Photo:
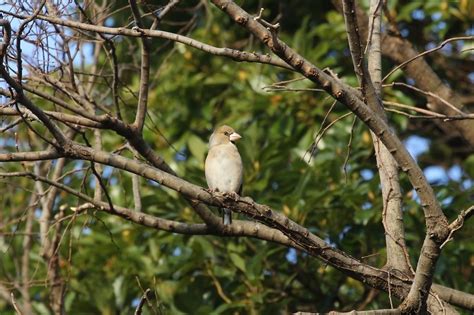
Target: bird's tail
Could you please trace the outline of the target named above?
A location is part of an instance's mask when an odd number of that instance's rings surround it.
[[[224,207],[223,212],[223,224],[226,225],[230,225],[232,222],[232,213],[230,209],[225,209]]]

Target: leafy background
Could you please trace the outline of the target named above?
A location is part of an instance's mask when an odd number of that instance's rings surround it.
[[[152,81],[145,138],[182,178],[206,187],[203,170],[208,138],[214,126],[225,123],[233,126],[243,137],[238,144],[245,166],[244,195],[275,208],[325,239],[330,244],[379,268],[385,264],[384,234],[381,219],[382,200],[369,130],[350,116],[340,120],[326,132],[313,155],[308,151],[333,101],[324,93],[316,91],[270,91],[267,87],[278,81],[296,79],[298,75],[270,66],[235,62],[184,46],[155,39],[153,43]],[[376,292],[319,261],[297,251],[251,238],[224,238],[208,236],[185,236],[148,229],[99,212],[88,212],[69,221],[61,246],[63,275],[68,279],[66,310],[68,314],[131,314],[145,289],[150,287],[155,293],[154,310],[166,314],[190,313],[195,314],[275,314],[299,310],[322,311],[354,309],[371,299],[366,309],[386,308],[390,305],[388,294]],[[329,67],[346,82],[356,85],[347,45],[343,17],[326,1],[246,1],[236,1],[250,12],[258,12],[259,5],[265,8],[264,17],[270,20],[281,13],[281,39],[321,68]],[[445,136],[432,121],[412,120],[398,114],[389,114],[390,121],[420,164],[434,188],[447,216],[452,219],[473,201],[474,156],[459,138]],[[389,1],[389,7],[403,35],[421,51],[431,48],[450,36],[473,35],[473,1]],[[212,45],[264,52],[263,47],[244,30],[233,24],[227,17],[207,2],[197,10],[195,23],[186,35]],[[473,294],[474,243],[471,222],[443,249],[434,281]],[[474,81],[473,53],[460,53],[473,42],[454,42],[427,58],[434,70],[460,93],[468,92]],[[147,213],[169,219],[191,222],[200,220],[178,194],[154,183],[142,180],[143,209]],[[119,61],[124,67],[120,92],[124,117],[129,121],[133,118],[139,81],[137,63],[139,52],[137,39],[116,38]],[[424,219],[416,196],[407,179],[402,175],[407,244],[414,266],[424,237]],[[18,178],[14,183],[0,180],[2,220],[6,222],[29,211],[25,204],[32,182]],[[35,272],[31,289],[36,313],[47,314],[48,289],[43,282],[47,269],[40,256],[39,240],[35,240],[30,258]],[[0,278],[6,279],[15,272],[22,249],[22,236],[0,236]],[[114,203],[133,208],[130,175],[105,167],[104,174]],[[77,170],[63,181],[78,188],[87,176],[83,190],[92,193],[93,178],[82,169],[87,163],[68,160],[67,170]],[[183,9],[198,5],[198,1],[189,1],[180,5],[168,15],[160,29],[177,32],[178,27],[166,21],[188,21],[192,14]],[[420,106],[427,101],[410,91],[386,88],[385,99]],[[111,151],[123,144],[124,139],[104,130],[103,136],[104,148]],[[113,15],[106,23],[111,26],[122,26],[130,22],[129,10],[123,10]],[[325,124],[348,112],[341,104],[336,104]],[[77,206],[78,200],[62,193],[56,205]],[[454,76],[444,70],[463,61],[471,72],[459,70]],[[296,81],[289,86],[300,89],[316,88],[309,81]],[[15,150],[10,136],[0,139],[2,150]],[[413,84],[401,71],[389,79]],[[108,86],[98,83],[91,95],[100,96]],[[22,220],[1,229],[5,231],[20,230]],[[1,314],[14,314],[5,302],[0,301]],[[395,65],[383,58],[385,74]],[[0,167],[10,171],[21,166],[3,163]],[[116,8],[124,7],[125,1],[116,1]],[[88,43],[82,47],[86,53],[92,50]],[[103,54],[98,63],[106,64]],[[145,306],[145,314],[154,314]],[[155,7],[166,4],[157,0]]]

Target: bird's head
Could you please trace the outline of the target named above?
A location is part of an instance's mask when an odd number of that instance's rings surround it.
[[[223,126],[218,127],[211,136],[209,143],[211,147],[215,145],[224,144],[231,142],[233,143],[238,140],[242,138],[238,133],[236,133],[232,127],[225,125],[221,125]]]

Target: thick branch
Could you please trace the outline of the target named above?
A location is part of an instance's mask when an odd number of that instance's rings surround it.
[[[369,28],[371,32],[368,37],[367,43],[368,49],[368,67],[366,64],[362,47],[354,1],[350,0],[343,0],[343,7],[349,44],[355,71],[362,87],[363,94],[367,100],[369,107],[388,124],[387,117],[381,103],[381,58],[380,43],[381,21],[381,0],[372,0],[370,4],[371,18]],[[375,134],[371,132],[373,141],[381,185],[383,204],[383,213],[382,220],[386,234],[387,252],[387,269],[395,268],[409,274],[411,269],[409,262],[408,252],[406,248],[403,225],[403,217],[401,209],[401,203],[402,199],[398,177],[398,166],[391,154]]]
[[[277,243],[283,245],[301,249],[297,244],[292,241],[280,231],[255,222],[234,220],[232,225],[224,230],[217,230],[204,224],[189,224],[161,218],[116,205],[111,207],[109,203],[96,200],[85,194],[75,190],[68,186],[42,176],[29,172],[17,172],[15,173],[0,173],[0,177],[27,177],[47,184],[53,187],[64,191],[81,199],[86,203],[78,207],[71,207],[72,210],[77,212],[84,211],[88,209],[95,209],[106,212],[113,215],[121,217],[127,220],[143,226],[174,233],[189,235],[208,235],[231,236],[248,236]]]
[[[280,231],[298,247],[312,255],[319,257],[324,261],[347,274],[374,287],[388,291],[387,272],[371,267],[362,263],[356,259],[330,246],[317,236],[311,233],[305,228],[297,224],[281,214],[272,210],[266,206],[255,203],[250,198],[240,198],[235,200],[231,197],[220,194],[212,194],[202,188],[189,183],[179,178],[154,168],[146,164],[119,156],[97,151],[87,147],[74,144],[65,148],[64,152],[67,157],[87,160],[108,165],[140,175],[179,192],[187,198],[196,199],[207,204],[219,207],[225,207],[244,214]],[[394,295],[400,297],[404,296],[407,292],[409,280],[392,275],[390,279],[391,290]],[[254,230],[256,234],[258,229]]]
[[[388,150],[373,133],[371,133],[373,141],[379,173],[382,193],[383,209],[382,221],[384,226],[387,251],[387,269],[397,269],[407,274],[413,273],[408,254],[405,242],[405,237],[402,207],[402,197],[398,174],[398,165]],[[368,55],[368,70],[363,74],[370,77],[368,84],[372,85],[374,90],[374,96],[377,96],[376,103],[369,101],[369,105],[384,121],[388,123],[387,116],[382,106],[379,102],[382,94],[382,88],[381,84],[382,78],[381,47],[381,22],[382,0],[370,0],[370,20],[369,27],[370,33],[367,37]],[[357,21],[354,4],[352,2],[352,15],[354,20]]]
[[[27,152],[3,153],[0,153],[0,162],[26,161],[54,160],[62,156],[59,153],[53,150],[49,150],[45,151]]]
[[[433,284],[432,289],[439,297],[448,303],[462,308],[468,310],[472,312],[474,311],[474,295],[464,292],[443,286],[437,284]]]

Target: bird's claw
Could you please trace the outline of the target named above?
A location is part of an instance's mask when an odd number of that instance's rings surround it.
[[[205,191],[211,194],[221,193],[222,194],[222,196],[226,198],[233,199],[231,200],[235,201],[239,200],[240,196],[235,192],[222,192],[222,193],[217,188],[213,189],[209,188],[204,188]]]
[[[225,192],[224,195],[224,197],[232,199],[234,202],[238,200],[239,200],[240,196],[235,192]]]
[[[219,191],[218,189],[204,188],[205,191],[211,194],[213,194],[217,192],[219,192]]]

